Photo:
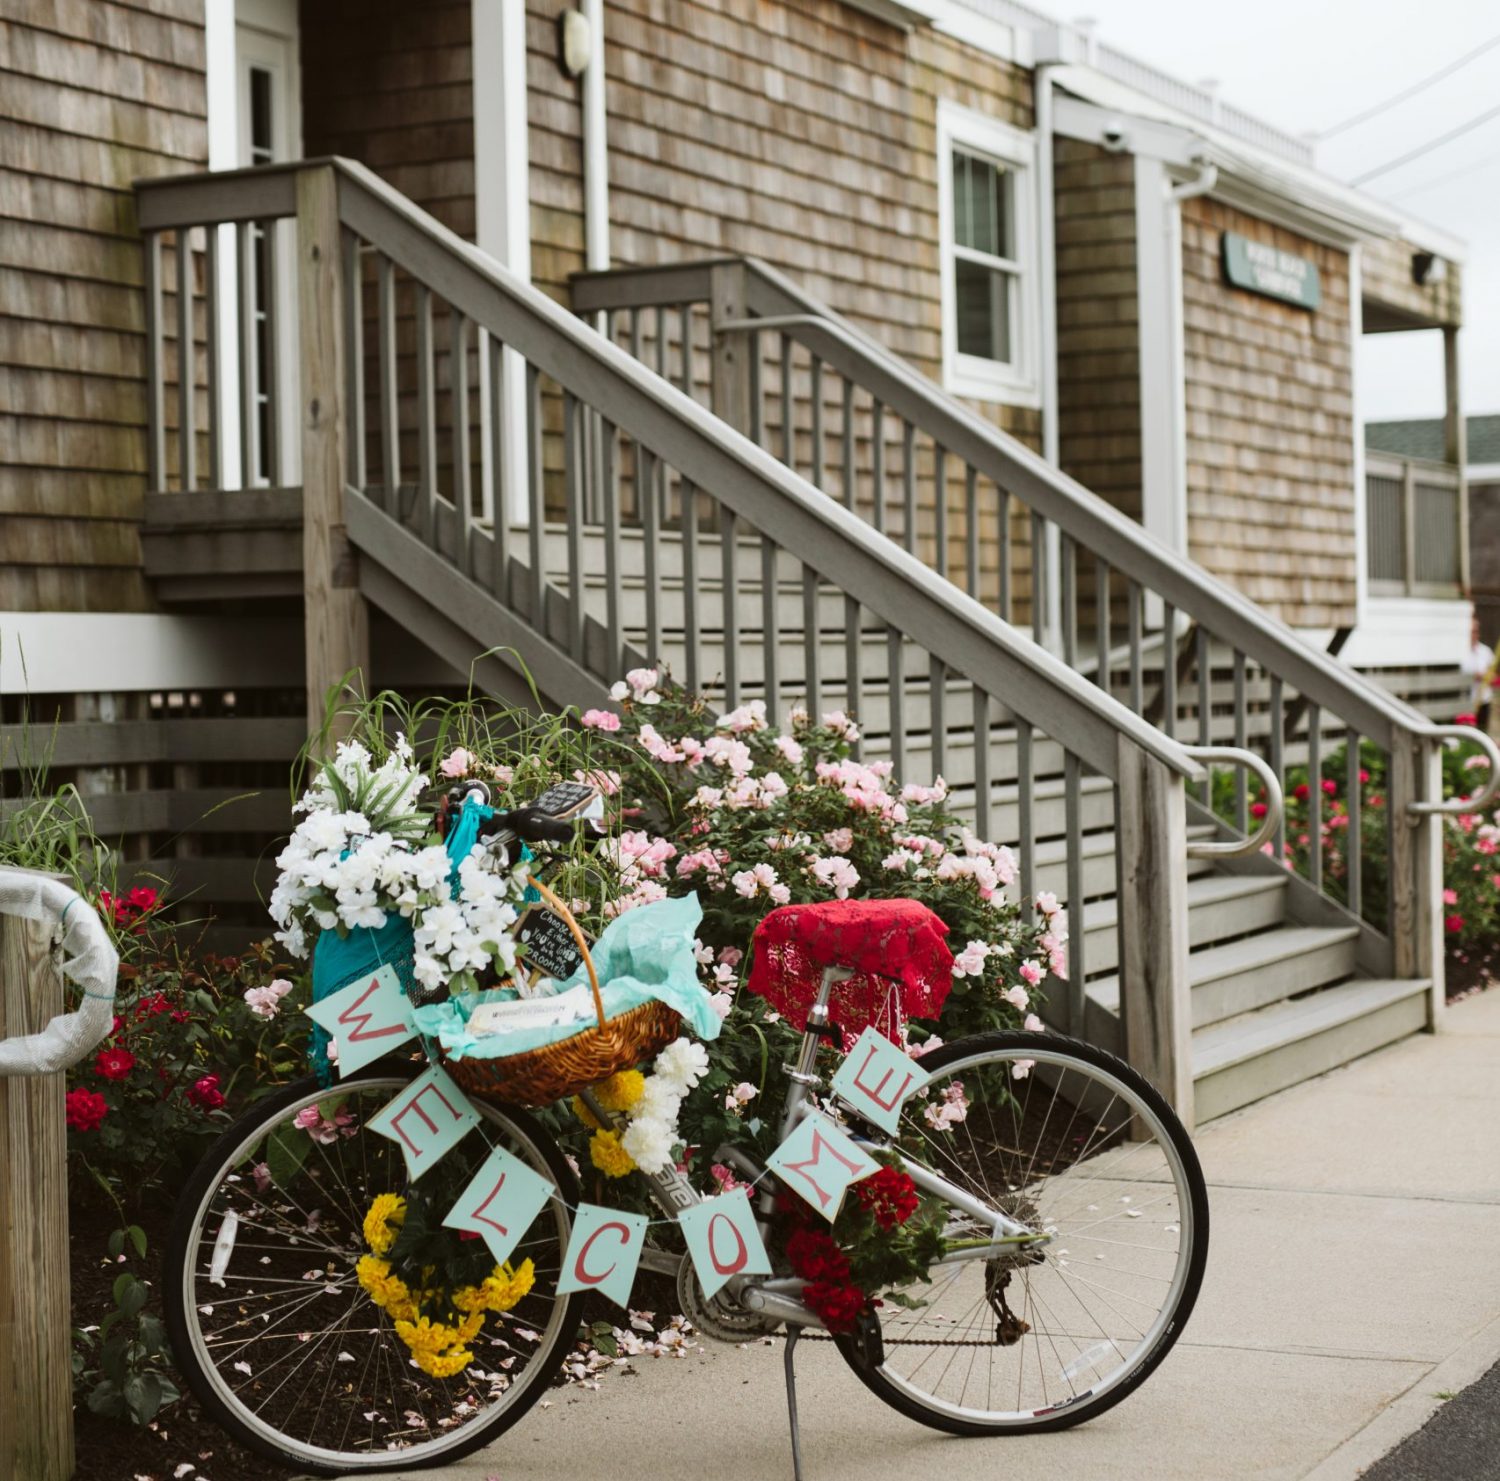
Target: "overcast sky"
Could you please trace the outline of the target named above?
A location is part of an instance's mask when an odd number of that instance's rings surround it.
[[[1252,4],[1205,6],[1198,0],[1083,0],[1076,11],[1052,0],[1053,9],[1067,20],[1096,17],[1099,37],[1189,81],[1218,80],[1221,96],[1293,132],[1322,131],[1376,105],[1500,33],[1500,7],[1491,0],[1428,0],[1417,8],[1387,0],[1259,0]],[[1466,412],[1500,412],[1500,122],[1499,115],[1454,141],[1370,182],[1363,188],[1467,242],[1464,278],[1463,396]],[[1419,95],[1317,146],[1320,169],[1347,181],[1500,106],[1500,46]],[[1438,415],[1444,407],[1440,336],[1430,333],[1366,336],[1359,359],[1361,413],[1368,419]]]

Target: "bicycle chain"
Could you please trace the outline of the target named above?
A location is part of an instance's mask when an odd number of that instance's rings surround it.
[[[1001,1346],[1005,1345],[993,1339],[989,1341],[957,1339],[907,1339],[882,1337],[882,1346],[906,1345],[931,1347],[936,1346],[969,1347]],[[832,1341],[836,1340],[831,1334],[804,1330],[799,1341]]]

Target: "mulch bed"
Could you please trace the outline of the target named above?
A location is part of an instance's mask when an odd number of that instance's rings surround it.
[[[1500,975],[1500,942],[1484,948],[1468,952],[1450,951],[1447,958],[1445,982],[1447,1003],[1452,1003],[1494,986]]]

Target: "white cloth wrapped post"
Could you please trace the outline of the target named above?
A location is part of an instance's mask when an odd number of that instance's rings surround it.
[[[94,907],[70,887],[44,875],[12,868],[0,868],[0,914],[53,924],[62,948],[61,972],[84,992],[79,1009],[54,1017],[40,1033],[0,1040],[0,1075],[40,1075],[66,1069],[84,1058],[106,1038],[112,1028],[119,959],[107,928]]]

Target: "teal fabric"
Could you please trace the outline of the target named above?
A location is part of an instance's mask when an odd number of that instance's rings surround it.
[[[381,928],[356,928],[343,933],[329,929],[319,933],[312,959],[312,996],[316,1003],[361,977],[389,964],[395,969],[403,992],[411,997],[414,986],[414,928],[410,920],[390,914]],[[458,820],[444,843],[450,862],[450,882],[457,889],[459,865],[476,843],[481,822],[493,816],[493,809],[470,797],[465,801]],[[325,1029],[315,1025],[309,1047],[309,1061],[321,1084],[329,1086],[334,1075],[326,1052],[330,1039]]]
[[[630,911],[610,923],[591,950],[601,984],[605,1015],[612,1018],[655,998],[681,1014],[686,1028],[701,1039],[716,1039],[722,1022],[699,980],[693,941],[703,914],[696,895],[657,901]],[[562,1041],[585,1029],[595,1021],[591,1005],[588,1019],[582,1023],[483,1035],[471,1034],[467,1022],[469,1012],[484,1002],[514,1000],[514,990],[502,989],[417,1008],[413,1018],[422,1034],[438,1040],[446,1054],[454,1057],[499,1058]],[[587,971],[582,968],[557,988],[561,992],[587,985]]]

